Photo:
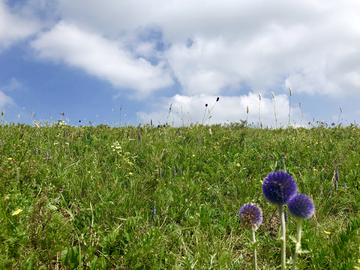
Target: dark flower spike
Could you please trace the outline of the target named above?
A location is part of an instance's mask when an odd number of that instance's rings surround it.
[[[262,223],[263,217],[261,209],[255,204],[249,203],[244,205],[243,205],[238,213],[240,220],[241,224],[247,229],[257,229],[260,225]]]
[[[298,194],[293,197],[290,200],[288,204],[288,208],[290,212],[294,217],[302,219],[306,219],[311,217],[314,213],[315,209],[314,204],[311,198],[306,195],[302,194]]]
[[[264,197],[272,204],[283,205],[287,204],[291,198],[297,194],[297,187],[295,182],[292,176],[282,171],[281,171],[271,173],[264,179],[262,188]]]

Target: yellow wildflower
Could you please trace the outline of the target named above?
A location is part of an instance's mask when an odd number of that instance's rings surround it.
[[[12,216],[20,214],[23,210],[21,209],[19,209],[15,211],[12,213]]]

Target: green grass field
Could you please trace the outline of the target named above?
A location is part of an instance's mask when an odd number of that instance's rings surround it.
[[[271,172],[285,169],[296,180],[298,191],[311,197],[315,205],[315,215],[303,222],[302,248],[310,252],[301,254],[297,260],[298,269],[360,269],[360,129],[356,126],[325,128],[325,127],[271,130],[245,127],[235,124],[224,126],[217,125],[209,126],[196,125],[181,128],[148,126],[112,128],[102,125],[96,127],[82,126],[32,127],[25,124],[0,125],[1,152],[0,167],[1,174],[0,187],[0,269],[252,269],[252,253],[251,232],[243,229],[239,221],[238,212],[243,203],[255,203],[262,208],[264,216],[263,223],[256,232],[259,269],[279,269],[280,262],[279,223],[277,208],[266,200],[262,193],[262,180]],[[287,225],[287,258],[290,264],[295,250],[296,220],[289,214]],[[335,168],[339,173],[338,189],[335,188]]]

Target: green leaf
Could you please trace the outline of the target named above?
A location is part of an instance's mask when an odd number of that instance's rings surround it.
[[[96,270],[96,262],[98,261],[98,257],[95,255],[92,260],[90,265],[90,269],[92,270]]]
[[[61,262],[62,262],[64,266],[69,266],[69,253],[67,248],[65,248],[61,253]]]
[[[289,238],[292,242],[296,244],[297,242],[296,238],[295,237],[290,235]]]

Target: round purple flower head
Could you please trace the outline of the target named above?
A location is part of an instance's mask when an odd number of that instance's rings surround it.
[[[240,220],[241,224],[247,229],[255,229],[255,231],[262,222],[263,218],[263,217],[261,209],[255,204],[249,203],[244,205],[243,205],[238,213]]]
[[[298,194],[293,197],[292,197],[288,203],[288,208],[291,214],[297,218],[304,219],[310,218],[314,213],[315,209],[314,204],[311,198],[310,198],[306,195],[302,194]]]
[[[264,180],[262,188],[264,197],[272,204],[283,205],[287,204],[292,197],[297,194],[297,187],[295,182],[292,176],[282,171],[278,171],[270,173]]]

